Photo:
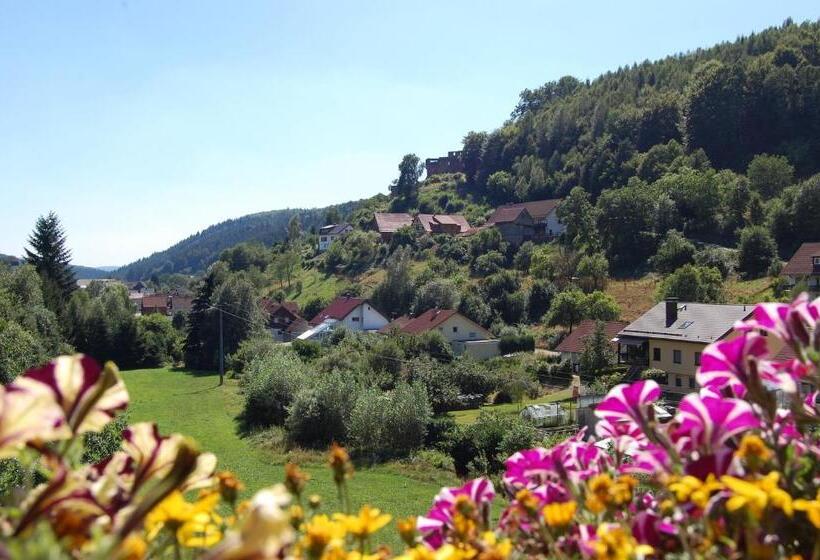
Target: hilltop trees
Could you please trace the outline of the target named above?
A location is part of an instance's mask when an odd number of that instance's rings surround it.
[[[71,293],[76,289],[76,280],[70,265],[71,253],[66,244],[66,235],[58,217],[53,211],[47,215],[38,217],[35,228],[28,240],[30,247],[25,250],[27,262],[33,265],[42,279],[44,297],[47,307],[56,312],[60,312]]]
[[[399,172],[399,177],[391,184],[390,189],[391,195],[398,199],[402,199],[406,201],[415,199],[418,188],[418,182],[424,171],[424,166],[419,157],[414,154],[406,154],[402,159],[398,166]]]
[[[771,265],[773,260],[777,258],[777,251],[776,244],[767,230],[760,226],[751,226],[741,230],[738,248],[738,269],[747,276],[753,278],[758,277],[766,273]]]

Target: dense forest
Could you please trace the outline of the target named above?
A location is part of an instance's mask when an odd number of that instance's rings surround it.
[[[127,280],[147,279],[154,275],[181,273],[193,274],[202,271],[218,259],[222,251],[242,242],[258,242],[268,245],[285,240],[287,236],[288,223],[294,215],[298,215],[303,229],[309,231],[324,225],[324,219],[330,209],[334,208],[341,214],[346,215],[352,212],[360,205],[360,201],[353,201],[325,208],[303,209],[285,209],[257,213],[225,221],[207,228],[179,242],[168,249],[151,255],[121,268],[114,273],[115,276]]]

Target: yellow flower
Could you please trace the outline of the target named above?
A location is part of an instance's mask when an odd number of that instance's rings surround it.
[[[772,451],[768,448],[763,440],[757,434],[746,434],[742,439],[738,449],[735,453],[737,457],[748,460],[755,459],[764,462],[769,460],[773,456]]]
[[[219,501],[219,494],[213,492],[204,494],[194,503],[187,502],[181,492],[174,491],[152,510],[146,517],[145,525],[148,539],[153,540],[163,528],[167,528],[179,536],[179,529],[188,522],[194,521],[194,524],[184,534],[187,539],[197,527],[201,528],[201,516],[197,522],[193,519],[199,514],[204,514],[209,517],[216,516],[213,512]]]
[[[499,543],[494,533],[490,532],[486,532],[482,537],[482,541],[485,546],[483,550],[478,555],[478,560],[504,560],[508,558],[512,550],[512,542],[508,539],[503,539]]]
[[[401,555],[396,557],[394,560],[434,560],[433,553],[429,548],[423,545],[418,545],[408,549]]]
[[[798,499],[793,502],[794,509],[800,511],[805,512],[809,520],[816,528],[820,529],[820,490],[818,490],[816,498],[813,500]]]
[[[304,511],[302,507],[297,504],[293,504],[289,509],[291,524],[295,530],[299,528],[304,520]]]
[[[691,502],[701,508],[705,508],[710,498],[713,493],[723,489],[723,485],[710,473],[707,477],[706,481],[702,481],[694,476],[688,475],[674,482],[668,483],[669,490],[674,493],[678,502]]]
[[[543,509],[543,513],[544,519],[548,526],[553,527],[564,527],[570,524],[575,514],[577,507],[576,502],[572,501],[566,502],[557,502],[546,505]]]
[[[179,543],[186,547],[193,548],[208,548],[219,542],[222,538],[222,532],[220,528],[221,519],[218,515],[211,513],[200,512],[193,515],[191,519],[183,524],[177,531],[176,536]]]
[[[434,554],[434,560],[470,560],[476,556],[477,552],[470,547],[457,547],[448,543],[436,550]]]
[[[336,521],[332,521],[327,515],[321,514],[313,516],[305,525],[302,544],[307,553],[310,558],[319,558],[330,545],[340,545],[346,534],[345,526],[341,523]]]
[[[416,517],[411,516],[397,521],[397,530],[404,543],[411,547],[415,543],[416,535],[416,529],[417,521]]]
[[[721,481],[733,494],[726,503],[726,507],[729,512],[734,512],[745,508],[755,520],[760,520],[765,509],[769,505],[780,509],[790,517],[793,513],[792,497],[778,486],[779,472],[772,472],[762,478],[751,482],[728,475],[721,477]]]
[[[389,514],[382,514],[378,508],[372,508],[367,504],[362,507],[357,515],[334,514],[334,518],[342,523],[349,533],[358,538],[363,539],[368,537],[382,528],[393,519]]]
[[[353,467],[348,454],[345,449],[334,442],[331,446],[329,453],[329,464],[334,475],[334,480],[336,484],[340,484],[353,475]]]
[[[123,541],[119,546],[116,553],[116,560],[141,560],[144,558],[147,551],[147,544],[141,537],[131,534],[123,540]]]
[[[597,536],[594,546],[596,557],[601,560],[625,560],[635,557],[641,558],[645,556],[653,554],[654,550],[651,546],[638,544],[630,532],[620,525],[610,524],[604,524],[599,526],[596,532]]]
[[[311,494],[308,499],[308,503],[309,507],[313,510],[318,510],[321,506],[321,497],[317,494]]]
[[[529,489],[524,488],[518,491],[515,496],[516,499],[521,508],[531,515],[535,515],[537,511],[538,500]]]
[[[610,490],[610,494],[611,502],[617,505],[622,505],[631,501],[634,490],[637,486],[638,482],[635,478],[630,475],[622,475],[617,478]]]
[[[586,506],[591,512],[596,514],[604,511],[609,498],[609,493],[612,486],[612,478],[607,474],[600,474],[591,478],[587,483],[587,491]]]

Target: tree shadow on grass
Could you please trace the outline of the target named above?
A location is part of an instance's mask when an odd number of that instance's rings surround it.
[[[211,371],[203,370],[193,370],[182,367],[176,366],[170,369],[176,373],[181,373],[193,377],[215,377],[215,382],[213,386],[211,386],[192,391],[177,393],[177,395],[187,395],[198,394],[210,391],[216,389],[220,386],[217,374]]]

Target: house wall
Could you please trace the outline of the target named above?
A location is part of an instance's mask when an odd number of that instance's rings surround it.
[[[500,355],[500,341],[497,339],[492,339],[488,340],[468,341],[458,341],[451,343],[454,353],[459,356],[466,355],[477,360],[486,360]]]
[[[472,341],[487,340],[492,337],[485,331],[464,317],[459,315],[453,315],[437,327],[449,343],[464,341]]]
[[[557,214],[557,210],[553,210],[546,218],[544,221],[545,227],[545,233],[548,237],[552,237],[560,235],[566,231],[566,226],[559,221]]]
[[[534,235],[534,231],[533,226],[516,223],[503,223],[495,225],[498,229],[503,239],[512,245],[517,246],[521,244],[525,241],[533,239]]]
[[[362,331],[378,330],[390,322],[367,302],[358,306],[352,311],[341,321],[349,330]]]
[[[799,276],[791,275],[787,275],[786,278],[789,285],[792,286],[799,282],[805,282],[810,291],[820,291],[820,275],[803,275]]]

